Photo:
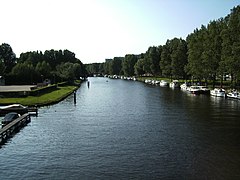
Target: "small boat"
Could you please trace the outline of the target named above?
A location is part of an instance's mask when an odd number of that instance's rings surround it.
[[[229,98],[240,99],[240,93],[234,90],[228,93],[227,94],[226,96]]]
[[[187,91],[189,88],[188,84],[186,82],[180,85],[180,89],[184,91]]]
[[[210,89],[206,86],[199,86],[201,93],[202,94],[210,94]]]
[[[160,86],[164,87],[169,85],[170,84],[166,81],[165,80],[161,80],[160,82]]]
[[[173,80],[169,85],[169,87],[174,88],[180,88],[180,84],[179,84],[178,80]]]
[[[216,88],[212,90],[211,89],[210,93],[212,96],[221,97],[225,97],[226,95],[225,90],[221,88]]]
[[[151,84],[152,82],[152,80],[146,79],[145,82],[147,84]]]
[[[0,109],[0,115],[4,115],[11,112],[16,112],[22,115],[23,114],[28,113],[28,107],[26,107],[20,104],[11,104],[13,105],[1,106]]]
[[[190,86],[188,89],[189,92],[193,94],[199,95],[201,92],[201,90],[199,86]]]

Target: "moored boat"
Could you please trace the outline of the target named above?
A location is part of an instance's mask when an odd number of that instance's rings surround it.
[[[234,90],[228,93],[227,94],[226,96],[229,98],[238,99],[240,99],[240,93]]]
[[[201,93],[202,94],[210,94],[210,89],[206,86],[199,86]]]
[[[164,87],[169,85],[170,84],[166,81],[165,80],[161,80],[160,82],[160,86]]]
[[[147,78],[144,82],[147,84],[151,84],[152,82],[152,80],[148,79]]]
[[[199,86],[190,86],[188,89],[189,92],[193,94],[199,95],[201,92],[201,90]]]
[[[0,115],[4,115],[10,112],[16,112],[22,115],[23,114],[28,113],[28,107],[26,107],[20,104],[11,104],[13,105],[1,106],[0,109]]]
[[[186,91],[190,88],[189,87],[188,83],[184,82],[186,83],[181,84],[180,87],[181,90]]]
[[[173,80],[169,85],[169,87],[174,88],[180,88],[180,85],[178,80]]]
[[[210,93],[212,96],[221,97],[225,97],[226,95],[225,90],[221,88],[216,88],[212,90],[211,89]]]

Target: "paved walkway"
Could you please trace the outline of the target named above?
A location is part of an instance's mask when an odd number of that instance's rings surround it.
[[[36,85],[12,85],[10,86],[0,86],[0,92],[18,92],[27,91],[31,91],[31,88],[36,87]]]

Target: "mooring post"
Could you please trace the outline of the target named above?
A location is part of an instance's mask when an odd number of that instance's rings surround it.
[[[74,104],[76,104],[76,91],[74,91]]]
[[[90,82],[88,80],[87,83],[88,89],[90,85]]]

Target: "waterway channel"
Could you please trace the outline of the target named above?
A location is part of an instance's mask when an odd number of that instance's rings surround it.
[[[39,108],[39,117],[33,117],[30,123],[0,148],[0,179],[111,179],[240,179],[240,101],[212,97],[204,95],[194,96],[180,90],[147,85],[140,82],[102,78],[89,78],[90,86],[84,83],[76,93],[76,104],[74,104],[73,95],[55,105]]]

